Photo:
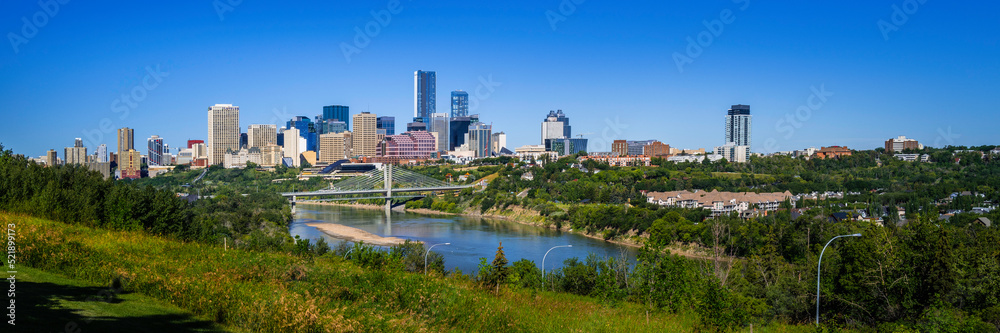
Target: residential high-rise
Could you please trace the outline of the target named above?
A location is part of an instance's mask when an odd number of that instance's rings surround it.
[[[433,113],[436,113],[436,73],[433,71],[425,71],[417,70],[414,75],[414,118],[421,118],[424,123],[429,123]]]
[[[429,131],[436,133],[438,139],[437,146],[438,151],[448,151],[450,147],[449,129],[450,125],[449,121],[448,114],[444,113],[433,113],[431,116]]]
[[[169,158],[169,153],[166,152],[163,139],[156,135],[154,135],[147,139],[147,146],[148,150],[147,155],[148,165],[165,165],[169,164],[169,161],[164,161],[164,157],[165,153]]]
[[[500,155],[502,150],[506,148],[506,133],[502,132],[492,133],[492,149],[495,155]]]
[[[571,138],[571,127],[569,124],[569,118],[560,110],[555,111],[550,111],[543,122],[541,130],[541,139],[543,145],[547,139],[554,139]]]
[[[54,149],[47,150],[45,162],[47,167],[52,167],[57,165],[58,164],[58,160],[57,153]]]
[[[375,148],[378,143],[377,138],[376,115],[368,112],[363,112],[353,116],[353,155],[362,156],[375,156]]]
[[[665,157],[670,155],[670,145],[657,141],[653,141],[643,147],[643,151],[642,155],[645,155],[651,157]]]
[[[450,119],[449,134],[449,146],[448,150],[452,151],[465,144],[465,138],[471,124],[471,117],[453,117]]]
[[[324,120],[330,120],[341,121],[345,123],[347,127],[349,127],[350,121],[350,114],[348,106],[338,105],[332,105],[323,107],[322,118]],[[324,132],[319,134],[324,134],[328,132]]]
[[[352,150],[353,146],[353,138],[351,132],[343,132],[339,133],[329,133],[320,135],[320,147],[318,159],[318,162],[329,164],[353,156]]]
[[[83,146],[82,139],[76,137],[74,147],[66,147],[64,150],[64,163],[68,165],[73,164],[87,164],[87,148]]]
[[[468,107],[469,97],[468,93],[461,90],[456,91],[451,91],[451,117],[467,117],[469,111]]]
[[[474,152],[476,157],[488,157],[492,156],[492,127],[493,126],[481,123],[470,125],[468,135],[468,148]]]
[[[217,104],[208,108],[208,130],[207,147],[208,161],[209,165],[214,165],[223,163],[227,150],[238,151],[240,147],[239,107],[231,104]]]
[[[738,146],[748,146],[745,158],[749,158],[749,154],[751,143],[751,118],[749,105],[738,104],[731,107],[728,111],[726,118],[725,136],[726,144],[731,142]]]
[[[277,126],[273,124],[260,124],[256,125],[249,125],[247,135],[248,138],[247,147],[250,148],[256,147],[261,148],[273,144],[277,145]]]
[[[134,130],[130,128],[125,127],[118,129],[117,142],[117,147],[118,165],[122,164],[121,161],[127,151],[134,148]]]
[[[613,155],[622,156],[629,156],[628,148],[628,144],[626,140],[614,140],[612,144],[612,151]]]
[[[100,163],[106,163],[109,161],[108,158],[108,154],[107,145],[105,144],[100,144],[97,148],[95,154],[96,152],[96,161]]]
[[[391,116],[382,116],[377,118],[377,129],[383,129],[386,135],[395,135],[395,117]]]

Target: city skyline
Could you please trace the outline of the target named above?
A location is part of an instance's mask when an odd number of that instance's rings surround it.
[[[294,116],[315,117],[328,105],[343,105],[395,118],[402,128],[412,116],[413,85],[408,76],[418,69],[436,72],[437,93],[462,90],[470,93],[469,111],[508,135],[509,148],[537,142],[537,114],[559,108],[572,115],[578,133],[589,133],[591,151],[609,151],[613,139],[656,139],[679,148],[709,148],[721,145],[718,120],[728,105],[746,104],[754,106],[753,151],[762,153],[834,145],[863,149],[882,147],[885,138],[906,135],[930,146],[994,144],[988,125],[996,122],[985,97],[997,88],[999,45],[988,24],[991,11],[965,4],[927,3],[893,30],[878,22],[893,22],[894,2],[863,4],[849,8],[828,4],[773,4],[724,1],[692,4],[645,3],[642,11],[593,1],[577,4],[569,16],[560,12],[559,3],[425,4],[405,2],[376,36],[367,36],[368,44],[345,59],[342,45],[353,46],[360,31],[387,9],[385,3],[323,4],[304,12],[244,3],[221,14],[208,5],[125,4],[112,8],[67,3],[25,43],[9,43],[0,54],[0,106],[5,116],[0,143],[28,156],[40,156],[81,136],[91,152],[101,143],[114,147],[117,128],[134,128],[139,139],[159,135],[169,147],[182,147],[186,139],[205,139],[204,106],[223,103],[241,106],[240,129],[252,124],[276,124],[281,127]],[[0,29],[23,36],[21,21],[43,10],[35,3],[5,4]],[[257,37],[254,27],[262,21],[290,23],[288,27]],[[450,49],[440,36],[474,37],[464,49]],[[192,54],[191,49],[208,45],[232,51],[206,56]],[[450,99],[437,99],[436,111],[450,110]],[[470,19],[453,18],[456,10],[468,12]],[[154,18],[131,14],[138,12],[163,13]],[[47,111],[45,125],[31,119]],[[423,26],[427,20],[442,20],[442,26]],[[192,22],[190,28],[178,29],[177,21]],[[284,47],[280,53],[256,49]],[[113,28],[122,25],[136,26],[128,31]],[[31,137],[32,132],[59,134]],[[512,27],[499,31],[490,25]],[[137,41],[123,46],[121,40]]]

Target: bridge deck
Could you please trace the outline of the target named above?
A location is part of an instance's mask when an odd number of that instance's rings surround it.
[[[282,196],[289,197],[293,197],[302,196],[306,197],[313,196],[330,196],[343,195],[366,194],[373,194],[386,193],[387,189],[373,189],[371,190],[355,190],[347,191],[325,190],[306,192],[287,192],[281,193]],[[391,189],[392,193],[403,192],[413,192],[436,191],[459,190],[475,186],[473,185],[465,185],[461,186],[432,187],[414,188],[395,188]]]

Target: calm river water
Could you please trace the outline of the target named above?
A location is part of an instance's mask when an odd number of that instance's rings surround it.
[[[512,263],[523,258],[531,260],[541,268],[542,257],[551,247],[561,245],[573,245],[573,248],[559,248],[550,252],[545,261],[546,269],[551,270],[562,267],[564,260],[574,257],[584,260],[590,252],[603,257],[609,256],[618,257],[624,251],[629,260],[634,262],[636,251],[630,248],[570,233],[499,220],[453,216],[434,216],[394,212],[388,218],[383,211],[350,208],[338,206],[298,205],[295,209],[294,220],[290,227],[290,234],[314,242],[323,237],[332,247],[343,241],[327,235],[306,223],[323,222],[340,224],[361,229],[380,236],[391,236],[424,242],[428,246],[440,243],[451,243],[451,245],[439,245],[432,250],[443,255],[446,269],[451,270],[457,267],[468,275],[477,271],[480,256],[491,262],[501,241],[506,258]]]

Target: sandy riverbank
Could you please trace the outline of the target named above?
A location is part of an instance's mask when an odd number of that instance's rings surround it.
[[[332,223],[307,223],[308,226],[314,227],[327,234],[333,237],[346,240],[353,242],[362,242],[373,245],[382,246],[391,246],[404,243],[405,239],[394,237],[384,237],[373,234],[360,229],[355,228]]]

